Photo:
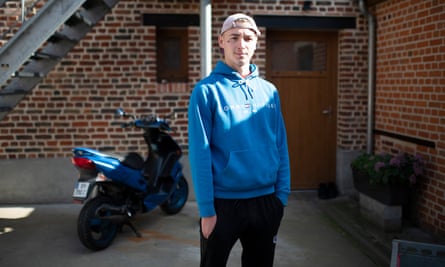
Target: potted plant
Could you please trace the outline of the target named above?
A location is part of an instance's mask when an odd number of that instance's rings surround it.
[[[395,156],[388,154],[370,154],[364,153],[357,157],[351,164],[354,182],[354,185],[358,191],[387,205],[399,205],[406,204],[409,189],[416,184],[417,178],[423,174],[424,168],[423,160],[419,155],[413,156],[405,153],[401,153]]]

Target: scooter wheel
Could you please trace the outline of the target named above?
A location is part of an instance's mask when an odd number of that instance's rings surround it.
[[[113,201],[107,197],[99,196],[88,201],[82,208],[78,218],[77,231],[78,229],[78,236],[83,245],[90,249],[95,251],[107,248],[113,241],[117,233],[119,225],[109,220],[103,219],[100,216],[106,216],[107,211],[101,211],[100,208],[105,204],[113,204]]]
[[[189,190],[187,181],[184,176],[181,176],[178,182],[174,188],[173,187],[173,191],[170,196],[165,202],[160,205],[161,210],[167,214],[171,215],[176,214],[181,211],[185,204],[188,198],[188,196]]]

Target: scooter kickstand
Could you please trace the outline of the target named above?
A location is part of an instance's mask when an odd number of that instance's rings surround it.
[[[138,238],[141,238],[142,236],[142,235],[134,226],[131,222],[127,222],[126,224],[130,227]]]

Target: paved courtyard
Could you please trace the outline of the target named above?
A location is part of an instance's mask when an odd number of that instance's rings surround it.
[[[186,267],[199,266],[199,250],[198,217],[196,202],[190,200],[180,214],[166,217],[159,209],[137,217],[134,223],[143,236],[138,239],[129,228],[125,227],[110,247],[103,251],[93,252],[84,247],[78,240],[76,222],[81,206],[76,204],[26,205],[0,205],[0,266],[61,266],[65,267],[74,266],[127,266]],[[279,233],[275,263],[275,267],[317,266],[360,267],[375,267],[375,263],[360,250],[354,241],[324,214],[318,205],[319,201],[314,193],[292,193]],[[239,243],[235,247],[229,260],[228,267],[240,266],[241,249]]]

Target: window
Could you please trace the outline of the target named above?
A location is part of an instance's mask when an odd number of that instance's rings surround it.
[[[273,58],[272,67],[273,71],[326,71],[326,48],[327,50],[326,44],[322,42],[300,41],[278,41],[272,44],[272,60]],[[284,57],[283,55],[283,51],[287,51]]]
[[[156,40],[157,80],[159,83],[170,82],[188,82],[188,39],[187,28],[170,28],[158,27],[156,33]]]

